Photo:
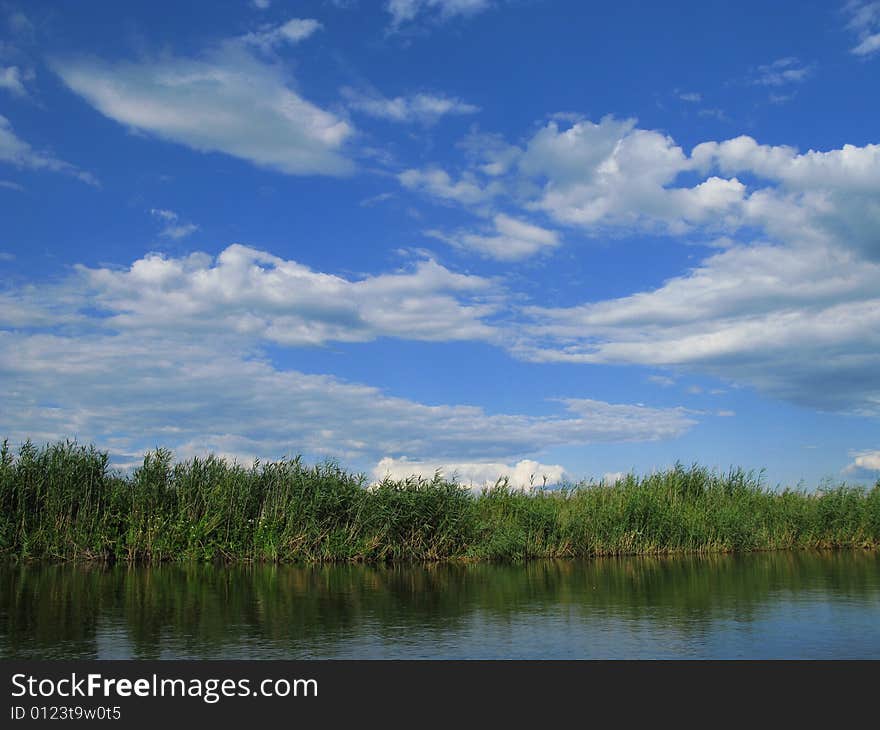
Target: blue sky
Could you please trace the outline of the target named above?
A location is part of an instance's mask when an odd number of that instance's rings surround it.
[[[880,2],[600,3],[527,0],[229,1],[204,3],[0,3],[0,431],[14,442],[72,437],[108,448],[118,466],[134,465],[146,448],[168,445],[181,459],[211,451],[246,460],[301,453],[311,460],[332,458],[376,478],[442,469],[476,485],[508,473],[516,484],[650,471],[676,462],[765,469],[769,484],[816,484],[825,479],[870,482],[880,474],[880,97]]]

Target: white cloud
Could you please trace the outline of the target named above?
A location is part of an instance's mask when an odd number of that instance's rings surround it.
[[[857,477],[867,477],[872,478],[880,476],[880,450],[868,450],[851,454],[854,458],[850,464],[843,469],[844,473],[853,475]]]
[[[266,52],[271,51],[280,46],[287,44],[296,44],[308,38],[323,28],[322,24],[314,19],[306,19],[294,18],[276,26],[268,25],[263,27],[258,31],[251,32],[241,37],[242,42],[255,46]]]
[[[684,101],[691,103],[699,103],[702,99],[702,95],[697,92],[678,92],[678,98]]]
[[[864,37],[859,44],[852,49],[852,52],[857,55],[864,56],[871,55],[880,50],[880,32]]]
[[[430,230],[428,234],[461,249],[476,252],[484,256],[500,261],[512,261],[521,260],[541,252],[556,248],[559,244],[559,237],[556,232],[499,213],[493,217],[494,233],[480,234],[461,232],[450,235]]]
[[[748,173],[775,184],[775,186],[755,189],[745,200],[741,209],[742,223],[760,226],[781,240],[823,242],[833,239],[834,245],[848,247],[874,258],[880,256],[880,240],[876,234],[880,221],[880,204],[876,201],[880,187],[880,145],[868,144],[862,147],[846,144],[842,148],[823,152],[812,150],[802,153],[790,147],[761,145],[750,137],[742,136],[721,143],[709,142],[697,145],[691,153],[696,168],[704,170],[717,168],[724,174]]]
[[[577,227],[590,234],[620,236],[642,230],[680,236],[694,233],[704,240],[729,238],[744,228],[759,228],[778,239],[834,236],[842,244],[880,255],[880,241],[875,232],[880,224],[880,145],[845,145],[837,150],[799,152],[791,147],[762,145],[749,136],[697,144],[689,155],[670,137],[655,131],[638,129],[633,121],[607,117],[596,123],[581,119],[563,124],[555,119],[543,126],[520,149],[485,134],[463,144],[470,161],[457,180],[440,167],[408,170],[398,176],[401,184],[431,197],[469,207],[485,207],[503,196],[527,211],[543,211],[558,223]],[[738,173],[759,179],[749,185],[738,179]],[[479,139],[487,140],[486,152],[477,151]],[[698,179],[685,185],[680,182],[685,174]]]
[[[295,262],[238,244],[229,246],[215,258],[201,252],[178,259],[151,254],[134,262],[127,270],[77,268],[96,305],[111,314],[105,324],[127,330],[156,331],[170,327],[190,331],[232,333],[242,337],[288,345],[320,345],[331,341],[362,342],[385,336],[434,341],[494,338],[494,330],[482,320],[497,310],[492,280],[454,273],[432,260],[418,261],[412,269],[351,280],[315,271]]]
[[[387,98],[377,94],[364,93],[348,87],[343,87],[342,92],[350,108],[373,117],[401,123],[419,122],[425,124],[433,124],[443,116],[452,115],[469,115],[479,111],[479,107],[466,103],[462,100],[437,94],[423,93]]]
[[[736,221],[732,216],[745,195],[745,187],[737,178],[726,179],[712,176],[692,187],[672,187],[678,175],[691,169],[693,165],[683,150],[667,135],[636,128],[634,120],[617,120],[607,116],[597,124],[582,119],[563,129],[555,119],[539,130],[529,141],[518,165],[520,173],[542,184],[542,192],[530,205],[546,212],[558,221],[599,231],[617,228],[659,227],[673,233],[682,233],[695,223],[725,230]]]
[[[521,356],[531,360],[681,366],[756,387],[775,396],[820,409],[880,414],[880,389],[875,374],[880,367],[880,298],[875,281],[880,280],[880,265],[863,261],[852,253],[832,248],[765,246],[737,246],[713,256],[687,274],[671,279],[655,290],[571,308],[531,308],[526,311],[535,321],[514,348]]]
[[[478,323],[459,328],[454,320],[472,316],[463,305],[457,314],[436,292],[450,290],[465,296],[484,282],[448,272],[432,262],[421,262],[414,271],[377,275],[354,283],[240,246],[232,246],[213,261],[205,254],[170,260],[148,255],[124,271],[80,268],[61,284],[0,291],[0,373],[5,389],[0,431],[14,440],[71,437],[98,442],[123,459],[160,443],[176,449],[181,456],[213,450],[242,457],[274,457],[299,452],[375,462],[384,457],[456,464],[516,462],[554,446],[674,438],[695,424],[692,415],[681,409],[612,404],[586,399],[565,399],[554,415],[491,414],[470,405],[429,405],[389,395],[373,387],[277,367],[261,353],[265,342],[309,344],[330,339],[356,340],[383,334],[427,339],[482,334]],[[442,316],[437,307],[454,315],[438,328]]]
[[[492,487],[505,478],[510,486],[516,489],[529,489],[545,486],[552,486],[561,482],[565,476],[565,469],[559,465],[548,465],[532,460],[521,460],[512,465],[496,462],[467,462],[463,463],[432,461],[415,461],[403,458],[384,457],[371,471],[375,483],[387,478],[397,481],[415,476],[430,480],[437,473],[448,479],[454,479],[457,483],[479,490]]]
[[[768,64],[758,66],[757,71],[750,82],[755,85],[777,87],[805,81],[812,71],[812,67],[804,64],[794,57],[785,57]]]
[[[144,61],[110,63],[92,59],[73,59],[55,63],[54,68],[67,86],[106,116],[132,128],[154,134],[163,139],[185,145],[200,152],[221,152],[257,165],[296,175],[316,174],[337,175],[350,173],[354,167],[344,153],[344,145],[354,132],[349,123],[305,100],[291,88],[281,68],[274,64],[257,60],[238,44],[228,43],[196,59],[167,56]]]
[[[491,178],[502,176],[509,172],[512,167],[522,154],[522,150],[516,146],[506,142],[501,135],[481,132],[472,131],[458,144],[475,164],[475,170],[481,174]]]
[[[23,169],[58,172],[70,175],[82,181],[92,185],[98,185],[96,178],[90,173],[86,172],[67,162],[59,159],[47,152],[41,152],[34,149],[26,142],[15,135],[11,124],[5,116],[0,115],[0,162],[5,162]]]
[[[161,236],[175,240],[180,240],[199,230],[199,226],[195,224],[180,221],[179,216],[173,211],[165,209],[151,209],[150,213],[165,224],[160,233]]]
[[[254,7],[260,10],[264,10],[269,8],[271,4],[271,0],[251,0]]]
[[[359,203],[360,206],[365,207],[371,207],[394,198],[396,194],[389,192],[384,192],[362,199]]]
[[[24,190],[24,187],[17,183],[11,181],[5,180],[0,180],[0,188],[18,191],[20,192]]]
[[[10,92],[15,96],[24,97],[28,95],[23,82],[32,79],[34,76],[33,72],[28,70],[23,71],[15,65],[8,67],[0,67],[0,88]]]
[[[603,404],[597,410],[538,417],[516,414],[488,414],[479,407],[460,405],[428,405],[388,395],[373,387],[291,370],[281,370],[237,346],[234,337],[192,339],[184,336],[132,333],[71,336],[0,331],[0,371],[8,388],[0,428],[10,438],[44,440],[75,436],[102,444],[113,438],[119,451],[130,453],[162,444],[177,449],[223,452],[265,458],[293,453],[324,454],[350,459],[392,456],[466,463],[489,459],[514,459],[560,445],[676,438],[695,422],[680,410],[639,408],[633,418],[619,417],[615,410],[638,407]]]
[[[470,16],[488,9],[492,4],[490,0],[387,0],[386,9],[391,16],[392,27],[397,27],[424,18],[444,21],[459,16]]]
[[[605,118],[596,124],[578,117],[556,115],[518,147],[484,133],[490,153],[480,153],[475,139],[462,143],[468,163],[457,181],[438,167],[405,173],[400,182],[425,194],[470,208],[482,216],[498,214],[493,208],[503,202],[507,211],[544,212],[550,219],[592,235],[619,239],[644,230],[719,249],[692,269],[653,289],[614,299],[565,308],[522,307],[527,323],[512,317],[505,328],[509,350],[529,360],[677,367],[711,375],[813,408],[880,415],[880,389],[874,374],[880,367],[880,300],[876,283],[880,276],[880,144],[844,145],[840,149],[799,151],[791,147],[763,145],[748,136],[697,144],[689,154],[664,133],[636,128],[635,121]],[[490,248],[501,241],[479,230],[469,236],[433,232],[454,245]]]
[[[498,191],[500,186],[490,183],[484,186],[471,172],[466,172],[458,181],[454,181],[446,171],[435,167],[420,169],[408,169],[398,175],[399,182],[406,188],[420,191],[432,197],[442,200],[455,202],[466,205],[472,205],[488,202]]]
[[[724,123],[731,123],[732,121],[728,115],[723,109],[717,108],[702,108],[698,110],[698,116],[706,118],[712,118]]]
[[[847,3],[845,10],[850,14],[849,28],[855,32],[859,41],[857,45],[850,50],[853,54],[864,57],[871,56],[880,50],[880,4],[874,0],[855,0]]]
[[[485,205],[504,195],[528,211],[541,211],[559,223],[577,227],[594,235],[629,233],[639,229],[681,235],[698,227],[716,236],[736,229],[741,223],[740,209],[746,197],[746,186],[736,178],[723,178],[713,174],[691,186],[675,186],[680,174],[693,172],[698,165],[669,137],[658,132],[635,128],[635,121],[603,118],[599,123],[565,117],[565,121],[555,118],[539,129],[522,148],[495,142],[481,154],[474,149],[478,140],[465,140],[465,149],[473,161],[456,182],[446,171],[435,167],[406,171],[398,177],[404,186],[435,198],[469,206]]]

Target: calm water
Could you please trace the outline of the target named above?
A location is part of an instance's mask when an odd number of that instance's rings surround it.
[[[856,552],[812,554],[789,553],[673,559],[636,558],[534,563],[523,566],[450,566],[404,567],[336,566],[310,568],[281,566],[234,567],[194,566],[128,567],[0,566],[0,656],[7,658],[502,658],[880,658],[880,555]]]

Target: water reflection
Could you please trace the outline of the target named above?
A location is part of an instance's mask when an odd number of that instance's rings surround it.
[[[874,553],[833,552],[825,553],[782,553],[694,558],[630,558],[529,563],[525,565],[339,566],[250,566],[172,565],[156,567],[13,565],[0,567],[0,654],[7,658],[343,657],[366,658],[451,657],[700,657],[827,656],[880,658],[880,556]]]

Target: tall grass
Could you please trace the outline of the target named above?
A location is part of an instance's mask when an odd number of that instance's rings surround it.
[[[5,443],[0,454],[0,555],[31,559],[131,561],[263,561],[282,562],[487,560],[500,561],[603,555],[695,553],[814,548],[880,548],[880,482],[871,490],[843,485],[814,492],[769,490],[755,474],[737,470],[722,475],[698,466],[676,468],[644,477],[629,476],[614,485],[585,483],[559,490],[517,491],[502,483],[477,495],[442,478],[390,481],[367,488],[365,477],[348,473],[332,462],[308,467],[299,458],[245,467],[213,456],[174,464],[170,451],[159,449],[146,455],[141,466],[128,475],[111,471],[107,455],[92,447],[65,442],[39,448],[27,442],[15,455]]]

